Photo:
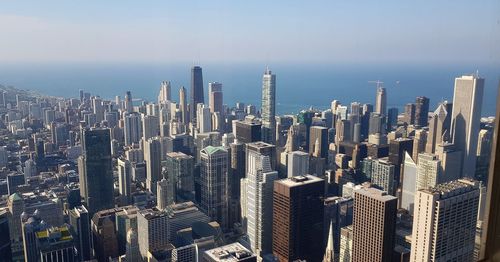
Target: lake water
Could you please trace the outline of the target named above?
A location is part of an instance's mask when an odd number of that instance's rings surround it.
[[[416,96],[426,96],[430,98],[432,111],[440,100],[452,100],[453,94],[454,78],[463,74],[469,74],[479,70],[479,74],[486,79],[485,94],[483,101],[483,115],[494,115],[495,105],[500,77],[500,66],[496,65],[346,65],[321,64],[270,64],[270,69],[277,75],[277,110],[279,114],[296,113],[301,109],[311,107],[323,109],[328,107],[333,99],[340,100],[344,105],[354,101],[375,104],[376,85],[367,81],[382,80],[388,91],[388,107],[398,107],[401,111],[406,103],[414,102]],[[23,89],[32,89],[48,95],[71,97],[78,97],[78,90],[82,89],[105,98],[114,99],[115,94],[123,97],[126,91],[130,90],[134,98],[140,98],[151,101],[156,101],[160,83],[164,80],[171,80],[173,99],[178,100],[178,87],[185,86],[189,91],[190,71],[191,64],[56,64],[0,65],[0,84],[13,86]],[[262,64],[221,63],[217,64],[202,64],[205,93],[208,88],[208,82],[215,81],[223,83],[224,103],[231,105],[239,101],[260,106],[262,74],[267,66]]]

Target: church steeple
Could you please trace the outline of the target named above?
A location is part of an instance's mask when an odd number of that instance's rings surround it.
[[[335,259],[334,248],[333,224],[330,220],[330,225],[328,237],[328,242],[325,251],[323,262],[334,262]]]

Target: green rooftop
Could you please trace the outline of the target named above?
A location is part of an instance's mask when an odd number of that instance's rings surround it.
[[[23,198],[17,193],[12,194],[9,198],[10,198],[10,201],[16,201],[23,200]]]
[[[225,148],[222,146],[215,147],[213,146],[207,146],[207,147],[203,149],[206,153],[210,155],[222,150],[223,151],[225,151]]]

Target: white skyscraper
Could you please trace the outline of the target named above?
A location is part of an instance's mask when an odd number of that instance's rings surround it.
[[[127,204],[129,203],[131,194],[131,189],[132,179],[131,181],[132,173],[132,169],[130,161],[124,158],[119,157],[117,161],[118,167],[119,189],[120,196],[121,196],[123,201]]]
[[[144,142],[144,159],[146,163],[146,186],[149,191],[155,194],[157,189],[156,184],[161,178],[161,146],[160,142],[156,139],[151,138]]]
[[[213,113],[217,112],[222,113],[223,111],[223,101],[222,84],[217,82],[211,82],[208,84],[209,94],[209,106],[211,113]]]
[[[272,170],[269,156],[265,156],[255,151],[248,150],[247,160],[246,199],[247,233],[251,248],[253,252],[260,256],[271,253],[272,249],[273,197],[273,181],[278,179],[278,173]]]
[[[275,144],[276,138],[276,123],[275,116],[276,82],[276,76],[267,68],[263,76],[262,93],[261,118],[262,116],[262,141],[267,142],[265,143]]]
[[[378,87],[377,89],[376,104],[375,112],[379,113],[378,114],[386,116],[387,106],[387,98],[386,89],[382,87]]]
[[[161,84],[159,93],[158,98],[158,103],[160,104],[164,104],[168,102],[166,101],[171,101],[171,86],[170,81],[162,81]]]
[[[198,121],[197,125],[200,133],[205,133],[210,132],[212,131],[212,127],[211,122],[212,124],[212,119],[210,111],[210,108],[206,106],[203,104],[198,104],[197,109],[197,121]]]
[[[410,214],[413,214],[413,210],[415,194],[416,190],[417,170],[417,166],[410,155],[405,150],[405,155],[403,165],[402,185],[401,204],[401,208],[408,210]]]
[[[144,140],[148,140],[150,138],[155,137],[159,135],[159,130],[160,124],[159,119],[157,116],[149,115],[144,115],[143,113],[142,118],[142,122],[143,138]]]
[[[301,151],[295,151],[288,153],[287,162],[287,170],[288,177],[297,176],[301,176],[305,175],[309,173],[309,154],[305,152]]]
[[[124,133],[125,145],[128,146],[139,142],[142,136],[142,129],[141,118],[139,114],[135,113],[127,113],[124,117]]]
[[[480,191],[479,190],[479,182],[467,179],[460,179],[448,183],[440,184],[433,188],[419,190],[416,195],[415,202],[415,216],[414,214],[411,253],[411,261],[415,262],[426,261],[473,261],[477,217]]]
[[[475,171],[476,155],[478,135],[480,128],[481,109],[482,105],[484,88],[484,79],[474,76],[463,76],[455,79],[455,86],[453,102],[453,106],[451,120],[451,134],[452,140],[458,150],[463,151],[463,161],[460,163],[456,163],[462,165],[462,177],[474,177]]]

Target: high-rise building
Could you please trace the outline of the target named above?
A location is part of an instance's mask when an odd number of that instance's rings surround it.
[[[181,113],[181,122],[185,124],[187,124],[189,121],[188,107],[187,96],[187,92],[184,86],[181,86],[179,90],[179,105]]]
[[[191,83],[189,108],[190,114],[190,120],[193,124],[197,124],[195,120],[197,116],[196,117],[197,109],[196,111],[198,103],[204,104],[204,96],[203,83],[202,68],[199,66],[193,66],[191,70]]]
[[[402,181],[401,205],[400,207],[409,211],[410,214],[413,214],[414,202],[415,194],[416,190],[417,172],[417,164],[413,160],[411,156],[405,151],[405,156],[403,164],[403,171],[401,179]]]
[[[131,113],[133,112],[133,105],[132,96],[130,91],[127,91],[125,96],[124,99],[124,107],[126,112]]]
[[[169,237],[169,241],[174,242],[176,238],[176,235],[179,230],[182,230],[193,226],[194,223],[209,223],[210,219],[207,215],[200,211],[192,201],[185,202],[171,205],[166,208],[166,212],[168,213],[169,217],[169,231],[170,229]]]
[[[139,245],[137,229],[131,228],[130,228],[127,233],[126,251],[125,256],[128,262],[129,261],[140,261],[142,260],[140,252]]]
[[[386,116],[387,112],[387,96],[386,89],[383,87],[379,87],[377,88],[376,103],[375,112],[376,112],[381,115]]]
[[[327,158],[328,156],[329,143],[328,138],[328,128],[320,126],[312,126],[310,129],[309,151],[309,154],[313,154],[315,150],[315,145],[317,140],[318,141],[320,146],[319,149],[320,157],[323,158]]]
[[[0,261],[12,261],[13,257],[12,258],[11,242],[9,224],[8,212],[4,210],[5,211],[0,211],[0,236],[2,236],[0,239]]]
[[[118,179],[119,191],[121,198],[122,201],[127,204],[129,203],[131,195],[132,179],[132,166],[129,160],[121,157],[117,159],[118,171]]]
[[[142,136],[142,127],[141,118],[140,114],[136,113],[129,113],[124,115],[124,135],[125,145],[128,146],[139,142]]]
[[[421,127],[427,126],[428,122],[429,104],[430,99],[424,96],[420,96],[416,98],[415,107],[415,125]]]
[[[412,155],[413,149],[413,140],[408,138],[398,138],[394,140],[390,140],[389,147],[389,162],[391,162],[395,167],[395,174],[394,178],[396,182],[396,185],[399,185],[400,179],[401,164],[403,163],[404,157],[404,153],[407,152]]]
[[[36,232],[36,246],[39,252],[37,255],[38,258],[37,261],[52,262],[57,262],[61,261],[74,262],[78,261],[75,256],[75,249],[72,236],[69,229],[66,225],[58,227],[51,227],[38,232]]]
[[[275,144],[276,140],[276,122],[275,118],[276,80],[276,75],[272,73],[268,68],[263,75],[262,92],[262,103],[261,107],[262,127],[262,141],[267,142],[265,143]]]
[[[352,253],[353,231],[353,227],[354,226],[351,225],[341,228],[340,237],[340,243],[339,262],[351,262],[352,260]]]
[[[203,104],[198,104],[197,107],[197,126],[199,130],[199,133],[207,133],[212,131],[212,120],[210,110],[210,108]]]
[[[392,195],[395,195],[395,166],[389,162],[388,162],[386,158],[376,159],[372,160],[371,171],[371,181],[372,185]]]
[[[157,116],[151,115],[147,115],[143,114],[142,117],[142,138],[145,140],[155,137],[159,135],[160,124],[159,119]]]
[[[398,115],[399,113],[398,108],[393,107],[388,109],[387,122],[387,130],[389,131],[397,127],[398,119]]]
[[[260,141],[262,140],[262,134],[261,136],[262,131],[262,127],[261,123],[256,121],[236,120],[237,121],[233,121],[235,137],[238,142],[244,143],[248,143]]]
[[[201,196],[200,207],[211,219],[217,221],[224,228],[229,228],[228,220],[229,174],[229,158],[227,150],[223,147],[218,147],[208,146],[200,151],[201,162],[200,171]]]
[[[90,228],[90,219],[89,214],[87,210],[84,206],[78,206],[73,209],[69,211],[69,220],[72,230],[74,240],[74,244],[76,248],[79,261],[86,261],[91,260],[93,255],[92,248],[92,236]]]
[[[143,259],[147,259],[149,257],[148,253],[168,247],[169,230],[169,226],[168,215],[165,211],[161,211],[155,208],[153,209],[145,209],[138,212],[137,219],[138,233],[138,240],[140,253]]]
[[[165,104],[168,102],[166,101],[171,101],[171,86],[170,81],[162,81],[160,87],[160,89],[158,97],[158,103],[161,104]]]
[[[83,153],[78,160],[78,167],[80,178],[80,189],[81,195],[90,214],[94,214],[96,211],[114,207],[114,185],[111,150],[110,130],[102,128],[88,129],[83,131]]]
[[[411,250],[411,261],[473,261],[474,248],[479,200],[479,182],[467,179],[460,179],[448,183],[440,184],[435,187],[426,189],[419,190],[416,195],[415,200],[416,205],[413,222],[413,228]]]
[[[419,129],[415,130],[415,135],[413,139],[413,148],[412,157],[416,163],[417,161],[418,163],[418,155],[425,152],[427,140],[427,131],[423,129]]]
[[[217,112],[222,113],[223,111],[223,99],[222,84],[217,82],[211,82],[208,84],[209,94],[209,104],[210,112],[212,113]]]
[[[453,108],[451,118],[451,134],[452,140],[458,150],[463,151],[463,160],[460,164],[462,165],[462,177],[474,177],[475,169],[478,135],[480,128],[481,108],[483,99],[484,85],[484,79],[476,76],[463,76],[455,79],[455,84],[453,104]]]
[[[156,194],[156,184],[161,178],[161,144],[157,139],[151,138],[144,142],[144,159],[146,163],[146,186],[149,191]]]
[[[202,253],[202,257],[199,261],[214,262],[223,262],[227,261],[242,262],[256,262],[257,258],[252,252],[239,243],[235,242],[227,245],[207,250]]]
[[[415,104],[411,103],[409,103],[405,105],[405,122],[409,125],[413,125],[415,122],[415,114],[416,108]]]
[[[247,176],[244,180],[246,183],[246,203],[247,211],[246,230],[251,250],[262,258],[266,254],[270,254],[272,250],[272,238],[273,204],[272,198],[273,194],[273,182],[278,179],[278,173],[271,169],[270,157],[261,154],[249,149],[247,156]]]
[[[181,152],[171,152],[167,154],[166,163],[166,167],[169,173],[169,178],[174,178],[175,190],[177,195],[185,199],[193,199],[195,190],[194,181],[194,158]]]
[[[279,261],[293,261],[297,259],[304,259],[308,261],[320,261],[323,255],[323,248],[322,241],[318,241],[318,236],[323,235],[323,200],[325,187],[324,180],[314,176],[308,175],[305,176],[295,177],[274,181],[273,208],[273,254],[277,257]]]
[[[303,176],[309,173],[309,159],[310,155],[305,152],[301,151],[293,151],[288,153],[287,160],[287,175],[288,177],[297,176]]]
[[[354,191],[354,216],[353,223],[352,262],[365,261],[392,261],[394,245],[394,238],[396,226],[397,198],[386,194],[385,192],[371,187],[365,187]]]
[[[441,162],[435,155],[424,153],[419,154],[419,160],[417,164],[417,171],[416,188],[417,190],[430,188],[436,186],[441,180]],[[445,180],[441,182],[446,182]]]
[[[168,179],[164,178],[157,182],[157,208],[158,210],[162,210],[166,209],[169,205],[173,204],[175,200],[175,194],[174,183],[170,180],[166,180]]]

